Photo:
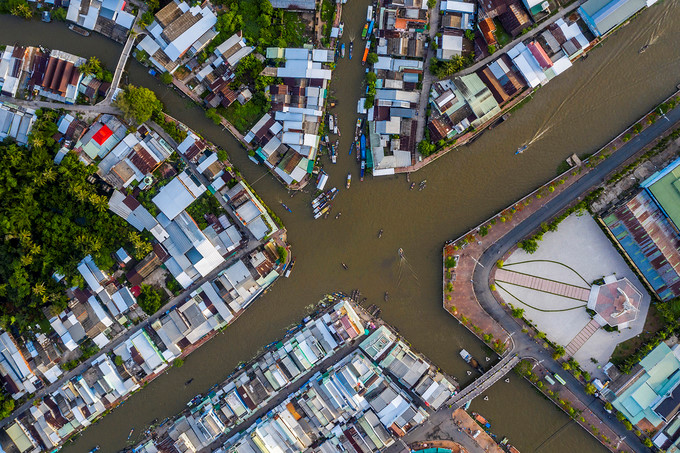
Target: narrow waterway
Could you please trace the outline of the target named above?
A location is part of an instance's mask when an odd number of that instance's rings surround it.
[[[129,63],[129,81],[155,89],[170,113],[225,149],[250,183],[285,222],[297,261],[292,277],[280,280],[231,327],[189,357],[184,366],[161,377],[86,432],[64,451],[85,452],[97,444],[110,453],[124,447],[129,430],[136,427],[134,439],[153,418],[162,419],[179,411],[191,397],[223,379],[241,361],[252,357],[261,346],[281,336],[288,325],[301,319],[307,307],[328,291],[360,289],[369,302],[381,306],[384,319],[399,329],[412,345],[462,382],[468,382],[467,367],[457,354],[462,346],[481,359],[487,354],[480,343],[441,309],[441,248],[445,240],[458,235],[555,175],[556,166],[571,153],[591,153],[667,95],[680,80],[680,56],[677,46],[680,39],[678,0],[665,0],[646,12],[565,73],[538,91],[532,101],[470,146],[459,149],[411,176],[413,181],[428,180],[425,191],[409,191],[405,176],[383,177],[359,182],[357,162],[348,153],[364,69],[357,58],[363,42],[356,40],[355,59],[339,61],[331,89],[338,102],[337,108],[342,136],[337,166],[324,161],[333,185],[341,188],[332,212],[342,211],[341,219],[312,220],[309,190],[292,198],[263,168],[253,165],[238,144],[185,99],[155,82],[137,62]],[[520,450],[545,452],[604,451],[596,442],[523,381],[513,377],[508,385],[502,381],[490,390],[488,401],[475,401],[472,406],[488,418],[496,435],[507,435]],[[111,69],[122,47],[96,35],[83,39],[58,23],[24,22],[2,15],[1,43],[40,44],[85,56],[96,55]],[[344,11],[345,41],[363,25],[366,0],[349,0]],[[529,140],[533,143],[523,155],[514,157],[514,149]],[[354,175],[351,190],[343,189],[348,170]],[[397,248],[403,247],[407,261],[400,263]],[[292,215],[279,206],[282,200],[293,210]],[[649,42],[649,49],[640,55],[638,49]],[[385,290],[390,292],[389,302],[382,301]],[[189,387],[183,385],[190,377],[195,379]],[[377,231],[382,228],[385,234],[377,240]],[[340,263],[345,262],[350,270],[343,270]]]

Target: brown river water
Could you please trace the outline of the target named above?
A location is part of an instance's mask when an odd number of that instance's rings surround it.
[[[64,451],[84,453],[98,443],[106,453],[124,448],[130,428],[135,428],[134,440],[154,418],[163,419],[180,411],[192,397],[224,379],[240,361],[248,360],[264,345],[282,336],[287,327],[303,318],[308,308],[328,292],[360,289],[368,302],[381,306],[383,319],[397,328],[414,346],[462,383],[468,383],[467,366],[457,354],[463,347],[479,358],[488,355],[481,343],[442,310],[441,246],[554,176],[557,165],[572,153],[582,154],[594,151],[668,95],[680,81],[680,15],[679,0],[664,0],[639,16],[575,66],[536,92],[534,99],[492,131],[488,131],[473,144],[452,152],[411,176],[412,181],[428,180],[425,191],[409,191],[405,175],[371,179],[360,182],[355,157],[348,154],[364,70],[357,55],[363,46],[358,38],[353,61],[341,60],[333,76],[332,93],[338,100],[336,110],[342,135],[337,166],[322,158],[330,177],[329,185],[341,189],[328,220],[312,220],[309,188],[291,198],[284,188],[261,167],[252,164],[234,138],[205,118],[203,112],[174,91],[158,84],[136,61],[129,64],[129,81],[154,89],[170,113],[228,151],[234,163],[286,225],[297,263],[290,279],[282,278],[230,328],[192,354],[181,368],[171,369],[87,431]],[[501,381],[488,391],[489,401],[474,401],[471,407],[486,416],[498,437],[507,436],[522,452],[551,452],[560,453],[605,451],[597,442],[524,381],[512,376],[510,384]],[[97,35],[85,39],[71,32],[61,23],[24,22],[4,15],[0,19],[0,43],[48,46],[83,56],[97,55],[110,69],[114,67],[122,47]],[[349,0],[344,9],[345,42],[362,28],[367,0]],[[533,143],[521,156],[514,156],[514,151],[527,140]],[[354,175],[351,190],[343,188],[348,170]],[[406,260],[401,263],[396,250],[403,246]],[[279,205],[282,200],[293,210],[290,214]],[[641,55],[637,50],[649,43],[649,48]],[[389,291],[389,302],[383,302],[384,291]],[[376,233],[382,228],[385,232],[379,240]],[[183,385],[189,378],[195,378],[190,386]],[[341,219],[333,218],[341,210]]]

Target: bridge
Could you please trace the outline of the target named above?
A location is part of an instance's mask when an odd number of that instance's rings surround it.
[[[475,398],[484,392],[500,379],[519,363],[520,359],[516,354],[508,354],[488,371],[458,393],[450,400],[452,409],[455,410],[463,407],[469,401]]]

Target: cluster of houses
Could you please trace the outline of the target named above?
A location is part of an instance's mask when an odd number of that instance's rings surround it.
[[[69,0],[66,20],[73,23],[85,30],[95,31],[119,42],[124,42],[134,23],[135,16],[132,12],[133,3],[122,0]],[[88,32],[82,31],[83,35]]]
[[[431,113],[428,126],[431,141],[449,140],[468,131],[482,127],[501,114],[505,106],[522,94],[526,94],[545,84],[572,66],[572,61],[581,56],[590,43],[578,23],[560,18],[527,43],[521,42],[515,45],[493,62],[471,74],[442,80],[433,84],[430,95]]]
[[[265,55],[268,60],[283,61],[281,66],[264,68],[263,74],[280,79],[282,83],[268,87],[272,110],[266,113],[251,129],[245,136],[245,141],[255,148],[255,157],[287,185],[295,185],[307,180],[312,173],[321,140],[320,134],[324,116],[323,110],[332,71],[329,64],[334,61],[334,52],[330,50],[306,48],[268,48]]]
[[[397,0],[388,0],[378,7],[375,12],[373,34],[367,36],[369,40],[374,39],[378,61],[372,65],[372,72],[376,75],[375,92],[372,105],[363,98],[359,99],[358,113],[367,114],[368,137],[367,167],[372,169],[374,175],[392,174],[395,168],[410,166],[416,162],[416,133],[418,125],[417,113],[421,97],[421,83],[423,75],[423,60],[426,50],[426,38],[429,19],[429,10],[425,1],[418,0],[406,2]]]
[[[51,50],[35,47],[16,46],[5,46],[0,61],[0,93],[5,96],[14,97],[43,98],[52,101],[74,104],[79,94],[92,84],[94,78],[90,75],[86,81],[78,68],[85,63],[85,59],[60,50]],[[90,94],[93,100],[98,94],[105,95],[111,84],[99,82],[96,91]]]
[[[174,359],[188,353],[241,314],[256,297],[279,276],[282,266],[274,239],[260,247],[248,248],[241,257],[234,256],[253,238],[260,242],[279,229],[265,208],[245,183],[218,157],[215,149],[190,130],[180,145],[164,138],[158,125],[147,123],[132,131],[116,116],[100,115],[90,126],[67,113],[57,120],[59,140],[63,146],[55,158],[57,165],[66,153],[75,151],[86,164],[96,163],[100,179],[111,186],[110,209],[139,231],[148,231],[154,239],[151,253],[137,261],[122,247],[112,257],[118,265],[113,275],[104,273],[89,255],[77,267],[84,284],[67,290],[70,301],[67,309],[48,318],[53,332],[16,341],[7,331],[0,335],[0,374],[13,397],[18,398],[54,384],[59,386],[19,417],[5,432],[20,451],[51,450],[121,401],[145,382],[152,379]],[[172,276],[183,289],[193,287],[189,297],[140,330],[131,326],[146,316],[137,303],[141,285],[154,273],[165,281]],[[224,211],[204,214],[206,227],[201,229],[186,209],[201,196],[214,196],[223,201]],[[127,337],[111,353],[98,355],[87,369],[65,382],[60,382],[65,369],[77,366],[86,352],[95,353],[123,334]],[[156,194],[141,204],[144,193],[152,190]],[[196,288],[194,282],[212,276]],[[63,281],[63,276],[54,274],[55,281]]]
[[[456,386],[424,359],[415,353],[388,328],[381,326],[366,338],[367,322],[347,300],[342,300],[325,312],[303,323],[283,341],[212,390],[207,397],[194,399],[192,407],[174,419],[172,425],[156,438],[139,446],[137,451],[151,453],[159,451],[197,451],[210,447],[219,451],[245,452],[303,451],[313,446],[320,451],[355,451],[380,451],[428,418],[427,408],[438,409],[456,392]],[[306,378],[300,389],[285,397],[284,401],[251,423],[248,419],[259,409],[285,391],[286,387],[302,378]],[[309,376],[310,371],[325,360],[334,362]],[[346,356],[339,351],[352,347],[352,352]],[[358,349],[354,345],[362,339]]]
[[[155,19],[146,29],[146,35],[137,46],[137,49],[146,52],[151,63],[162,72],[174,73],[180,66],[183,57],[195,55],[205,48],[217,35],[214,27],[217,22],[217,17],[208,2],[193,6],[185,1],[173,0],[155,14]]]
[[[605,365],[605,370],[611,379],[601,391],[602,398],[607,401],[639,430],[651,435],[654,446],[662,451],[677,452],[680,448],[680,417],[677,416],[680,411],[680,345],[669,342],[662,342],[653,349],[627,374],[623,374],[611,364]]]

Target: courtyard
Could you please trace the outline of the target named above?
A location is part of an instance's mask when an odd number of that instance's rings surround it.
[[[602,367],[607,363],[617,344],[636,336],[642,332],[651,298],[638,278],[628,266],[591,216],[573,214],[563,221],[556,232],[549,232],[544,235],[536,252],[530,255],[518,247],[494,274],[496,290],[505,303],[524,310],[524,317],[529,320],[552,341],[565,347],[567,357],[573,356],[593,377],[604,377]],[[603,325],[607,325],[610,331],[604,330]]]

